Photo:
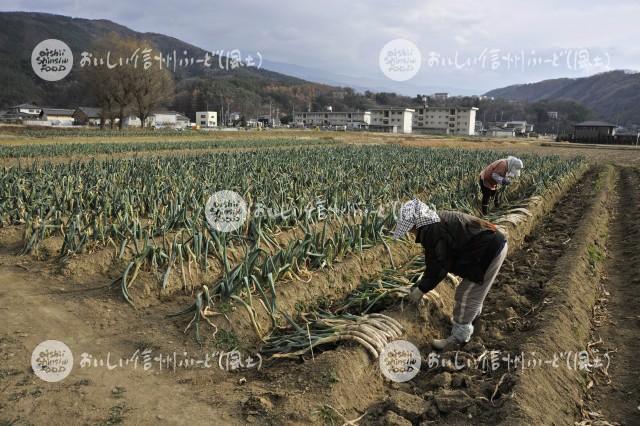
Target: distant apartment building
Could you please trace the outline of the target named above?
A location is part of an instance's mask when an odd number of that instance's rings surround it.
[[[363,112],[344,112],[323,111],[319,112],[296,112],[294,115],[294,123],[298,126],[306,127],[335,126],[345,126],[348,128],[353,128],[368,127],[371,123],[371,112],[367,111]]]
[[[196,123],[199,127],[204,128],[208,128],[217,127],[217,111],[199,111],[195,113],[196,119]]]
[[[446,101],[448,98],[448,93],[446,92],[440,92],[438,93],[434,93],[433,95],[433,99],[437,101]]]
[[[479,109],[475,107],[421,107],[416,109],[412,122],[414,131],[418,132],[442,134],[461,135],[476,135],[476,113]]]
[[[370,111],[371,115],[371,123],[369,128],[372,130],[383,131],[393,133],[400,133],[407,134],[412,133],[413,116],[415,111],[414,109],[399,107],[389,107],[385,108],[373,109]]]

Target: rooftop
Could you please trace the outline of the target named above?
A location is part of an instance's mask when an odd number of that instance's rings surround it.
[[[618,127],[614,124],[602,121],[586,121],[579,123],[575,124],[575,127],[609,127],[613,128]]]
[[[378,108],[373,108],[369,110],[372,111],[385,111],[389,110],[398,111],[406,111],[415,112],[415,110],[410,108],[400,107],[382,107]]]
[[[43,110],[45,115],[57,115],[72,116],[75,111],[75,110],[71,109],[55,108],[48,108],[44,107]]]
[[[27,103],[23,103],[23,104],[13,106],[12,108],[16,108],[31,109],[38,109],[39,107],[35,105]]]
[[[76,109],[76,111],[80,111],[82,112],[90,118],[99,118],[101,114],[101,109],[102,108],[81,106]]]

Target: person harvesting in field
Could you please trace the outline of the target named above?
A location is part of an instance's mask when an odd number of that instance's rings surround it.
[[[425,294],[433,289],[450,273],[460,276],[463,280],[456,289],[452,331],[450,336],[445,339],[435,339],[432,343],[433,347],[440,350],[453,343],[467,343],[474,331],[473,323],[480,315],[485,298],[491,287],[507,254],[508,246],[506,238],[492,223],[464,213],[452,211],[441,211],[437,212],[419,200],[415,199],[406,203],[402,207],[393,237],[397,239],[402,237],[408,232],[415,234],[415,241],[424,247],[426,268],[419,283],[415,284],[407,296],[412,303],[419,304]]]
[[[523,167],[523,162],[518,158],[509,155],[506,159],[500,159],[495,161],[482,170],[480,174],[479,184],[482,192],[482,214],[485,215],[488,213],[488,207],[491,199],[494,198],[494,205],[498,208],[499,202],[496,195],[498,185],[509,185],[511,182],[511,178],[518,178]]]

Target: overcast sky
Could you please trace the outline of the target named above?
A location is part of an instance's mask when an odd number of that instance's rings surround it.
[[[378,65],[379,50],[390,40],[404,38],[416,44],[422,56],[422,66],[416,76],[402,84],[408,87],[433,86],[465,89],[480,93],[493,88],[550,78],[584,76],[611,69],[640,69],[640,0],[610,0],[606,2],[589,0],[537,1],[475,0],[412,0],[408,1],[382,0],[239,0],[224,2],[185,0],[139,0],[134,2],[121,0],[0,0],[1,10],[39,11],[79,17],[108,19],[142,32],[157,32],[176,37],[208,50],[239,48],[242,52],[259,52],[266,60],[298,65],[359,79],[384,82],[386,78]],[[583,59],[577,67],[577,58]]]

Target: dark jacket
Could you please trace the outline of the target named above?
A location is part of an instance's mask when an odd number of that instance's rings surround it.
[[[423,292],[427,292],[436,287],[449,272],[479,284],[483,283],[485,273],[490,263],[499,253],[506,243],[506,237],[498,231],[494,224],[467,214],[450,211],[438,211],[440,222],[421,227],[417,231],[416,242],[421,243],[425,251],[425,258],[426,270],[418,286]]]

